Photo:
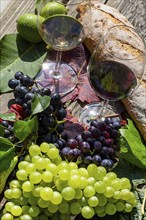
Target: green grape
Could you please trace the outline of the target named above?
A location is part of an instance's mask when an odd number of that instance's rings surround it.
[[[111,186],[107,186],[105,191],[104,194],[107,198],[109,198],[113,196],[114,194],[114,190]]]
[[[94,175],[95,179],[98,180],[103,180],[103,179],[105,176],[107,172],[105,168],[101,166],[99,166],[98,168],[97,166],[97,171]]]
[[[4,191],[4,195],[6,199],[12,199],[12,190],[11,189],[7,189]]]
[[[78,169],[78,167],[76,163],[74,162],[69,162],[68,165],[69,169],[71,170],[75,169],[74,170]]]
[[[44,214],[49,217],[54,216],[53,215],[54,213],[49,212],[48,208],[49,206],[46,208],[44,209],[41,208],[41,209],[43,213]],[[50,205],[51,202],[49,202],[49,205]],[[51,218],[49,218],[49,219],[50,219]]]
[[[45,188],[42,188],[40,192],[40,196],[43,200],[48,201],[50,201],[51,200],[53,195],[53,191],[52,188],[48,187],[43,187]]]
[[[70,220],[70,214],[60,214],[59,219],[62,220]]]
[[[35,163],[35,161],[41,158],[39,155],[35,155],[37,156],[33,156],[32,159],[32,163]]]
[[[50,148],[47,153],[47,156],[51,159],[56,159],[59,155],[59,150],[55,147],[51,148]]]
[[[53,191],[53,196],[52,194],[51,202],[56,205],[60,204],[62,202],[62,198],[61,194],[57,191]]]
[[[105,194],[97,194],[97,197],[99,201],[99,206],[105,206],[106,202],[107,204],[107,198],[103,195]]]
[[[45,169],[46,167],[46,163],[44,158],[38,158],[40,159],[36,159],[34,162],[36,169],[41,170]]]
[[[5,208],[7,212],[10,212],[12,207],[14,206],[14,203],[12,202],[8,202],[5,204]]]
[[[118,200],[119,199],[121,198],[121,191],[114,191],[113,198]]]
[[[75,175],[79,175],[79,170],[77,169],[71,169],[70,172],[70,176]]]
[[[116,173],[112,172],[109,172],[106,174],[107,178],[108,176],[110,180],[116,180],[117,178],[117,177]]]
[[[48,217],[44,214],[40,214],[39,216],[39,220],[48,220]],[[56,218],[56,220],[57,220],[57,219]]]
[[[29,177],[30,182],[34,184],[37,184],[41,182],[42,178],[41,172],[40,174],[38,171],[34,171],[36,172],[31,173]]]
[[[111,203],[116,203],[117,201],[118,200],[112,197],[110,197],[109,199],[108,197],[108,202]]]
[[[50,218],[50,220],[59,220],[60,218],[60,214],[61,213],[57,212],[53,214],[52,215]]]
[[[56,158],[55,159],[51,159],[52,163],[56,164],[57,166],[61,163],[59,162],[62,162],[62,159],[60,155]]]
[[[98,169],[96,165],[94,164],[89,164],[87,168],[88,173],[90,177],[95,177],[95,175],[98,171]]]
[[[39,215],[40,214],[40,210],[38,206],[32,205],[34,206],[30,206],[28,212],[31,217],[35,217]]]
[[[48,183],[52,182],[53,178],[53,174],[49,171],[44,171],[42,174],[42,180],[47,183]]]
[[[59,172],[61,170],[65,169],[69,170],[69,163],[66,161],[61,161],[61,162],[57,167],[57,171]]]
[[[82,198],[78,200],[78,201],[82,207],[85,206],[89,205],[88,204],[88,201],[86,197],[82,196]]]
[[[106,185],[103,181],[99,180],[101,181],[97,181],[94,185],[94,188],[97,193],[104,193],[106,190]]]
[[[40,197],[40,192],[43,187],[39,185],[38,185],[34,187],[32,191],[33,196],[38,197]]]
[[[117,190],[116,191],[121,189],[121,183],[119,179],[118,178],[114,180],[112,180],[111,184],[111,188],[112,187],[115,189],[113,190]]]
[[[58,206],[58,211],[63,214],[70,212],[69,211],[69,204],[65,201],[63,199],[62,204],[61,202]]]
[[[73,198],[77,199],[81,199],[83,195],[82,190],[78,188],[76,189],[75,190],[75,197]]]
[[[126,201],[130,199],[131,197],[131,193],[129,189],[122,189],[121,192],[121,199],[126,200]]]
[[[59,176],[60,180],[64,180],[64,181],[69,179],[70,177],[70,173],[68,169],[64,168],[63,169],[59,171]]]
[[[20,219],[21,220],[33,220],[33,219],[30,215],[26,214],[25,214],[21,216]]]
[[[67,186],[69,187],[64,188],[61,193],[63,199],[67,200],[68,201],[72,200],[75,196],[75,192],[74,188]]]
[[[52,172],[53,176],[56,176],[57,172],[57,166],[55,164],[51,163],[49,163],[48,165],[47,163],[46,170]]]
[[[80,184],[80,176],[75,174],[73,175],[71,175],[69,180],[68,181],[69,186],[70,186],[74,188],[78,188]]]
[[[43,153],[47,153],[50,148],[50,146],[47,142],[43,142],[42,144],[41,142],[40,148]]]
[[[5,213],[1,218],[1,220],[13,220],[14,219],[12,215],[9,213]]]
[[[30,196],[28,199],[29,204],[33,206],[37,205],[37,200],[35,196],[31,195]]]
[[[85,197],[89,197],[94,196],[96,192],[95,191],[94,187],[92,186],[87,186],[83,191]]]
[[[133,192],[129,192],[131,193],[130,199],[127,200],[128,204],[129,202],[134,208],[136,205],[137,201],[134,193]]]
[[[30,164],[26,165],[25,169],[28,174],[30,174],[34,172],[35,170],[36,172],[36,167],[34,163],[28,163]]]
[[[83,189],[87,187],[88,185],[88,179],[86,177],[82,176],[80,178],[79,186],[77,186],[81,189]]]
[[[115,205],[111,203],[107,203],[105,206],[105,213],[109,215],[114,215],[116,212],[116,206]]]
[[[45,168],[47,165],[47,164],[51,163],[51,160],[48,158],[44,158],[44,160],[46,164]]]
[[[18,188],[13,188],[11,189],[12,197],[13,198],[17,199],[21,197],[21,190]]]
[[[25,170],[27,165],[30,163],[27,161],[20,161],[18,164],[18,169],[21,170]]]
[[[20,216],[22,213],[22,208],[20,206],[16,205],[12,206],[11,210],[11,214],[14,216]]]
[[[88,185],[94,186],[95,182],[96,184],[96,179],[94,177],[90,177],[86,180],[88,181]]]
[[[118,212],[122,212],[124,209],[124,204],[122,200],[120,201],[118,201],[115,203],[116,209]]]
[[[103,182],[104,182],[106,186],[111,186],[111,184],[112,180],[107,176],[104,176],[103,178]]]
[[[27,178],[28,174],[27,174],[26,170],[18,170],[16,173],[16,175],[17,179],[23,181],[27,180]]]
[[[32,156],[28,154],[28,156],[27,154],[24,158],[24,161],[31,162]]]
[[[97,215],[101,213],[106,213],[104,212],[105,208],[104,206],[96,206],[95,209],[95,211]]]
[[[25,181],[22,185],[22,187],[23,191],[27,192],[31,192],[34,187],[33,183],[29,181]]]
[[[96,207],[99,203],[99,201],[97,197],[95,196],[93,196],[89,198],[88,201],[89,206],[94,207]]]
[[[86,168],[81,167],[80,169],[79,167],[79,175],[81,176],[85,176],[83,177],[89,178],[89,176],[88,172]]]
[[[84,206],[81,211],[82,216],[87,219],[89,219],[93,217],[95,213],[94,209],[92,207],[88,206]]]
[[[29,148],[28,150],[30,155],[33,156],[35,156],[40,155],[41,151],[40,147],[38,145],[34,144],[32,144]]]
[[[17,180],[13,180],[9,183],[10,189],[15,188],[21,188],[21,185],[19,181]]]
[[[49,206],[50,202],[51,201],[46,201],[41,198],[38,198],[37,203],[40,208],[47,208]]]
[[[28,203],[28,199],[26,198],[22,195],[19,199],[19,205],[26,205]]]
[[[76,202],[72,202],[70,206],[70,211],[72,215],[76,215],[80,214],[82,208],[80,204],[81,203]]]
[[[122,178],[120,179],[121,185],[121,189],[127,189],[131,190],[131,184],[128,178]]]
[[[26,205],[22,206],[22,212],[23,214],[27,214],[29,210],[30,206]]]
[[[58,191],[61,191],[68,186],[68,182],[67,181],[63,181],[59,179],[55,180],[55,185]]]
[[[29,198],[31,195],[31,191],[28,192],[24,191],[22,193],[25,198]]]
[[[106,216],[106,213],[104,212],[102,213],[98,213],[98,217],[102,218]]]
[[[124,211],[127,212],[131,212],[133,208],[131,205],[132,204],[126,203],[124,205]]]
[[[49,212],[52,213],[56,213],[58,210],[58,206],[50,202],[49,206],[47,207]]]

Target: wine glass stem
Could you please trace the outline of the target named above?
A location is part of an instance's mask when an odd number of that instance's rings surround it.
[[[107,107],[109,103],[109,100],[104,100],[103,103],[102,107],[100,111],[99,118],[102,119],[100,118],[104,117],[104,113],[106,112]]]
[[[54,74],[53,76],[55,80],[56,79],[57,80],[61,78],[60,68],[62,55],[62,51],[57,51],[56,58],[56,62]]]

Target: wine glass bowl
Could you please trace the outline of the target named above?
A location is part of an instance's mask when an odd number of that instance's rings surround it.
[[[104,101],[104,107],[100,108],[98,103],[95,113],[95,107],[94,110],[94,115],[93,112],[93,108],[89,104],[86,108],[86,114],[84,108],[79,120],[83,122],[83,117],[82,113],[84,112],[84,117],[91,114],[91,110],[93,115],[99,118],[106,115],[105,112],[106,107],[110,101],[117,101],[122,100],[127,97],[133,94],[141,83],[144,72],[145,60],[145,44],[142,38],[138,32],[132,27],[124,25],[118,25],[114,26],[107,30],[95,48],[89,62],[87,70],[89,81],[92,87],[95,91],[99,97],[101,97]]]

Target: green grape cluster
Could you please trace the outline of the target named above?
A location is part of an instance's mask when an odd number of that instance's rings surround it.
[[[17,171],[16,172],[16,178],[9,183],[9,187],[5,190],[4,194],[7,201],[3,210],[3,214],[0,220],[49,220],[70,220],[72,215],[73,216],[80,214],[86,219],[90,219],[95,215],[102,217],[106,215],[113,215],[117,212],[131,212],[136,205],[136,199],[134,194],[131,190],[131,185],[129,179],[125,178],[118,178],[114,172],[107,172],[105,168],[101,166],[97,167],[95,164],[91,164],[86,168],[79,168],[76,163],[72,162],[63,161],[59,155],[59,151],[54,145],[43,142],[40,146],[33,144],[27,149],[29,153],[25,156],[24,160],[19,162]]]

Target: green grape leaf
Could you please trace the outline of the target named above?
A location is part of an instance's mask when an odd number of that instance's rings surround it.
[[[143,142],[139,133],[133,123],[132,120],[128,119],[128,125],[125,127],[120,129],[121,136],[120,140],[121,152],[121,156],[131,163],[141,168],[146,169],[146,146]]]
[[[31,119],[26,121],[19,120],[15,122],[14,127],[14,133],[17,138],[21,141],[24,141],[27,137],[33,133],[36,133],[38,130],[38,123],[37,116],[35,116]]]
[[[0,123],[0,136],[4,137],[5,130],[4,125],[3,127]]]
[[[0,59],[1,60],[0,65],[0,78],[2,83],[0,85],[0,93],[2,93],[10,91],[10,87],[9,89],[8,84],[9,79],[13,78],[16,71],[22,71],[23,73],[33,77],[37,74],[45,58],[46,54],[46,46],[44,42],[33,44],[29,42],[24,39],[18,34],[8,34],[3,37],[0,42],[0,46],[1,50]]]
[[[0,161],[8,155],[11,154],[12,151],[14,151],[14,147],[12,142],[10,142],[7,138],[1,137],[0,138]]]
[[[31,105],[32,115],[34,115],[43,111],[50,105],[50,100],[52,99],[48,96],[42,96],[44,97],[40,96],[35,96],[33,100],[32,101]]]
[[[10,121],[14,122],[16,119],[16,114],[14,113],[6,113],[4,114],[0,114],[0,118],[4,120]]]

